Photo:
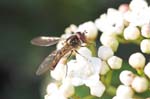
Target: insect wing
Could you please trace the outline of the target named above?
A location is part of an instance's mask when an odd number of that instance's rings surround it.
[[[52,62],[53,60],[54,62],[54,57],[56,56],[57,52],[58,51],[54,51],[46,57],[39,67],[36,72],[36,75],[40,75],[47,71],[51,69],[51,65],[53,65]]]
[[[50,46],[55,44],[61,39],[58,37],[53,37],[43,36],[39,36],[41,37],[37,37],[31,40],[31,44],[39,46]]]

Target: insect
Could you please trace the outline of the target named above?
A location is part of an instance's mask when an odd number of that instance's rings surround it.
[[[74,51],[79,54],[76,50],[77,48],[83,46],[81,45],[86,43],[85,33],[77,32],[66,39],[65,42],[64,46],[59,50],[55,50],[45,58],[43,62],[42,62],[37,70],[36,75],[40,75],[44,73],[49,70],[54,70],[60,59],[68,53],[70,52],[72,53]],[[31,40],[31,42],[33,45],[42,46],[50,46],[55,44],[58,43],[61,38],[57,37],[39,36],[41,37],[37,37]]]

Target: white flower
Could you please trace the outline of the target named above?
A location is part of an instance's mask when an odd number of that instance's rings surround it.
[[[124,99],[128,99],[131,98],[134,94],[134,92],[131,87],[125,85],[121,85],[117,88],[116,95],[116,96],[123,97],[125,97],[123,99],[126,98]],[[121,98],[119,98],[121,99],[123,98]]]
[[[140,32],[138,28],[132,25],[129,25],[128,27],[124,29],[124,38],[127,40],[135,40],[139,38],[140,36]]]
[[[135,26],[141,26],[145,24],[148,24],[150,21],[150,8],[148,6],[147,2],[144,0],[132,0],[132,1],[129,5],[130,9],[125,15],[124,17],[126,21],[127,20],[131,24]]]
[[[100,46],[98,50],[98,55],[102,60],[106,60],[112,56],[114,55],[114,53],[110,47],[104,46]]]
[[[90,87],[90,93],[91,93],[91,95],[93,95],[98,97],[101,97],[103,94],[105,90],[105,87],[104,84],[101,81],[97,81],[97,82],[92,80],[95,80],[95,79],[89,79],[90,81],[89,82],[93,81],[92,83],[92,85],[88,85],[86,84],[88,86]],[[87,82],[88,82],[88,81]]]
[[[122,65],[122,61],[124,61],[122,59],[116,56],[111,56],[113,57],[110,57],[107,61],[109,65],[111,68],[112,69],[120,69]]]
[[[149,55],[150,51],[150,39],[145,39],[141,41],[140,48],[143,53],[148,53]]]
[[[120,12],[124,13],[128,11],[129,9],[129,5],[127,4],[121,4],[118,9]]]
[[[144,72],[150,79],[150,62],[145,66],[144,71]]]
[[[137,69],[141,69],[145,66],[145,62],[146,60],[143,54],[139,52],[135,52],[137,53],[133,53],[129,58],[129,63],[133,68]]]
[[[59,91],[58,90],[58,86],[54,83],[50,83],[47,87],[46,92],[47,90],[47,94],[51,94],[51,93]]]
[[[147,8],[148,6],[147,2],[144,0],[132,0],[129,5],[130,9],[133,11],[139,11],[139,10]],[[140,5],[140,6],[139,7],[139,5]]]
[[[58,93],[50,95],[45,95],[44,99],[67,99],[67,98],[60,94],[56,94]]]
[[[92,56],[92,52],[87,48],[85,47],[81,47],[78,51],[78,53],[76,53],[76,60],[79,61],[83,61],[81,62],[86,61],[88,60],[86,60],[87,58]]]
[[[71,32],[76,32],[77,28],[77,26],[73,24],[70,25],[70,26],[65,29],[65,33],[68,34],[73,33]]]
[[[77,31],[83,32],[87,32],[85,33],[87,40],[92,41],[90,40],[95,40],[98,34],[98,31],[95,25],[92,21],[89,21],[84,23],[80,25],[79,24]]]
[[[107,34],[103,33],[100,38],[101,43],[105,46],[107,46],[111,48],[114,52],[117,51],[119,45],[119,41],[114,37],[116,36],[105,35]]]
[[[73,86],[69,83],[64,82],[66,83],[62,84],[62,86],[58,87],[59,86],[55,83],[50,83],[47,87],[47,94],[45,95],[45,99],[67,99],[67,97],[69,97],[73,95],[74,94],[74,90]]]
[[[132,82],[135,76],[131,71],[125,70],[121,72],[119,78],[120,80],[123,84],[128,86],[131,85]]]
[[[139,93],[143,92],[147,90],[149,85],[148,82],[148,80],[146,78],[142,77],[136,76],[133,81],[131,85],[134,90]]]
[[[131,25],[136,26],[140,26],[140,27],[146,24],[149,24],[150,20],[150,8],[145,8],[147,9],[143,9],[135,11],[129,11],[125,13],[124,18],[126,21],[130,22]]]
[[[60,81],[63,80],[64,76],[65,77],[67,70],[66,72],[66,68],[67,68],[65,64],[67,63],[63,63],[67,61],[66,58],[61,58],[61,59],[58,63],[54,70],[51,71],[50,74],[51,72],[51,77],[52,77],[56,80]]]
[[[122,31],[124,27],[124,21],[122,13],[115,9],[111,8],[109,8],[107,12],[107,14],[102,14],[99,19],[96,19],[95,22],[96,25],[99,30],[105,33],[112,34],[122,34]]]
[[[70,79],[64,79],[62,83],[63,83],[59,88],[60,93],[62,93],[65,97],[69,97],[73,95],[75,91],[74,86],[71,84]]]
[[[87,58],[90,60],[86,62],[87,61],[80,60],[82,61],[76,60],[72,60],[69,62],[68,63],[68,70],[67,77],[71,78],[72,80],[77,79],[79,80],[71,83],[74,83],[72,84],[79,86],[77,85],[82,85],[86,79],[87,79],[91,76],[96,74],[98,75],[100,73],[101,63],[100,59],[92,57],[93,58]],[[97,79],[99,79],[98,77]]]
[[[92,58],[91,53],[86,47],[82,47],[77,51],[81,54],[77,54],[76,56],[76,60],[72,60],[67,63],[68,64],[68,68],[67,77],[68,78],[70,79],[72,84],[75,86],[83,85],[84,84],[90,88],[92,96],[93,95],[98,96],[100,97],[103,93],[105,89],[104,85],[102,88],[101,82],[99,80],[99,75],[101,68],[101,60],[99,58],[93,57]],[[94,91],[94,90],[98,90],[99,91]],[[99,90],[102,89],[104,90]]]
[[[148,24],[146,24],[141,27],[141,34],[143,37],[150,38],[150,23]]]

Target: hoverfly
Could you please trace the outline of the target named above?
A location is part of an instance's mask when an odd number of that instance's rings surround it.
[[[42,62],[37,70],[36,75],[40,75],[49,70],[54,70],[56,66],[60,59],[68,53],[71,52],[75,51],[77,53],[76,49],[86,43],[86,40],[84,32],[83,33],[79,32],[78,32],[74,34],[69,37],[65,40],[65,44],[64,45],[60,50],[56,50],[54,51],[45,58],[43,62]],[[41,36],[36,38],[35,38],[31,40],[31,42],[33,45],[42,46],[50,46],[55,44],[62,38],[56,37]]]

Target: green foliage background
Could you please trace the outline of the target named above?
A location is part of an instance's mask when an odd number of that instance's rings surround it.
[[[59,36],[64,32],[65,27],[69,26],[71,23],[78,25],[82,23],[90,20],[94,20],[99,17],[99,15],[107,11],[108,8],[117,8],[120,4],[125,3],[129,3],[130,0],[0,0],[0,58],[0,79],[1,77],[0,86],[0,99],[42,99],[45,93],[45,88],[48,83],[46,79],[49,79],[49,73],[46,74],[39,77],[35,75],[35,71],[40,63],[51,51],[55,49],[55,46],[49,47],[48,48],[36,47],[30,44],[30,40],[34,37],[42,35]],[[115,81],[114,81],[116,83],[120,83]]]

